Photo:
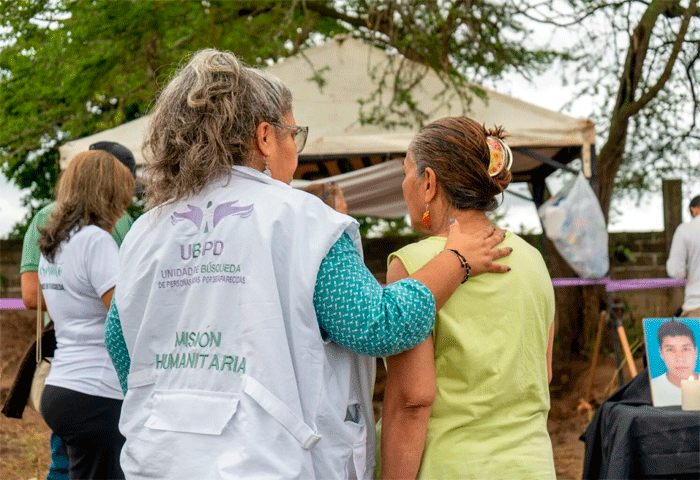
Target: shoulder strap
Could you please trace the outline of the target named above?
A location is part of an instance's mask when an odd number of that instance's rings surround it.
[[[36,336],[36,358],[37,364],[41,362],[42,358],[42,336],[43,326],[42,295],[42,291],[40,282],[37,277],[37,306],[36,313],[37,311]]]

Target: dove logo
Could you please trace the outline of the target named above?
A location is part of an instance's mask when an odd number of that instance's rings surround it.
[[[225,202],[218,205],[212,210],[212,203],[210,200],[205,209],[199,207],[194,205],[187,204],[188,211],[182,212],[174,212],[171,216],[171,224],[174,225],[184,221],[191,222],[199,232],[204,224],[203,233],[210,233],[210,224],[212,231],[224,218],[232,216],[238,216],[242,218],[247,218],[253,213],[253,205],[237,206],[238,200],[233,201]],[[184,245],[180,245],[181,257],[184,260],[206,255],[208,253],[215,255],[221,255],[225,244],[220,240]]]
[[[203,216],[203,212],[201,208],[188,204],[189,211],[181,213],[179,212],[174,212],[171,216],[171,224],[175,225],[177,223],[185,220],[189,220],[196,226],[198,231],[201,226]]]
[[[247,218],[253,213],[253,205],[241,206],[237,206],[238,200],[236,200],[222,203],[216,206],[211,214],[212,201],[208,202],[207,206],[204,210],[197,206],[188,204],[188,211],[184,212],[174,212],[171,216],[171,224],[174,225],[183,221],[190,221],[199,231],[204,223],[204,233],[210,232],[209,223],[209,218],[211,215],[211,227],[212,231],[224,218],[231,216],[238,216],[242,218]]]

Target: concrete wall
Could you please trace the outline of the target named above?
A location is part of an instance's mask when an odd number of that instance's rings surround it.
[[[624,279],[663,278],[667,277],[665,266],[668,255],[665,232],[624,232],[611,234],[611,278],[616,279]],[[675,288],[640,290],[635,290],[624,292],[616,292],[614,296],[626,301],[637,318],[657,316],[664,317],[669,316],[673,313],[682,305],[684,294],[683,288]],[[617,246],[627,247],[632,253],[632,259],[624,262],[616,259],[614,253]]]

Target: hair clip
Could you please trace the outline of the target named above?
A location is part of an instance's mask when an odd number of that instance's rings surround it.
[[[513,159],[512,151],[505,142],[495,137],[488,136],[486,139],[490,154],[490,163],[488,168],[488,172],[491,177],[494,177],[501,173],[504,169],[510,169],[512,165]]]

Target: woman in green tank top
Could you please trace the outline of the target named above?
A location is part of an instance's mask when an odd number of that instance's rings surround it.
[[[387,359],[388,375],[384,400],[381,436],[381,478],[472,479],[555,479],[552,448],[546,425],[550,405],[548,385],[551,378],[551,355],[553,332],[554,298],[551,280],[539,251],[509,231],[502,246],[512,248],[513,253],[502,261],[513,269],[505,275],[483,274],[468,281],[468,266],[465,270],[465,281],[437,314],[433,335],[413,349]],[[502,129],[487,130],[472,119],[452,117],[436,121],[422,128],[411,143],[404,165],[403,192],[414,229],[430,235],[426,239],[398,250],[389,257],[387,282],[393,282],[412,274],[444,247],[451,220],[456,219],[462,231],[482,231],[491,224],[485,213],[497,207],[497,198],[511,181],[512,154],[503,140]]]

